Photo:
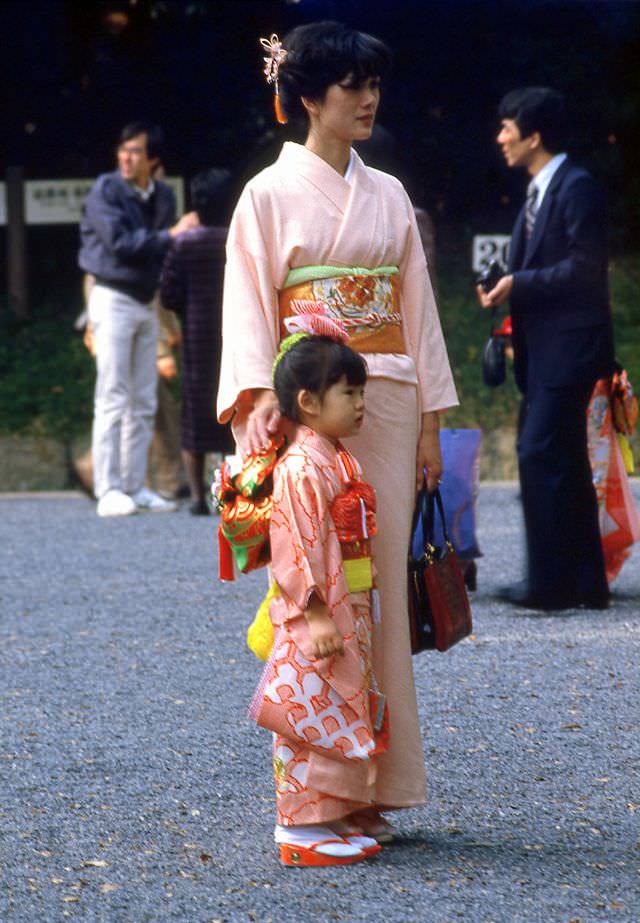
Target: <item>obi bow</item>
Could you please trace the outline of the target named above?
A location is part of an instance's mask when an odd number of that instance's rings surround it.
[[[302,333],[318,336],[325,336],[345,344],[350,340],[342,320],[331,315],[326,303],[299,299],[293,299],[290,304],[294,314],[284,320],[284,324],[289,334]]]

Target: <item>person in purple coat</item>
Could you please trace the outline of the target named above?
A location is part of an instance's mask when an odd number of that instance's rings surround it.
[[[217,422],[215,412],[215,391],[218,381],[221,345],[221,303],[225,245],[227,233],[226,220],[231,175],[227,170],[212,169],[196,174],[191,183],[192,204],[199,217],[201,226],[180,235],[173,241],[166,255],[161,278],[160,295],[162,304],[179,315],[182,322],[182,364],[181,371],[182,393],[181,432],[182,454],[192,496],[191,514],[206,515],[210,512],[205,496],[206,490],[204,477],[205,457],[206,452],[232,452],[233,448],[228,428]]]

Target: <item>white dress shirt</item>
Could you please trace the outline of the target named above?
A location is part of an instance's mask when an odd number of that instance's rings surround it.
[[[567,158],[567,153],[559,153],[552,158],[536,175],[529,185],[529,189],[533,184],[537,188],[536,211],[538,211],[542,203],[544,196],[553,177],[561,165]]]

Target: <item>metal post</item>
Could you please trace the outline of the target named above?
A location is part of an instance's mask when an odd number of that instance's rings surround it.
[[[25,319],[28,315],[27,270],[27,253],[26,230],[24,207],[24,184],[22,167],[8,167],[6,173],[7,248],[8,304],[18,317]]]

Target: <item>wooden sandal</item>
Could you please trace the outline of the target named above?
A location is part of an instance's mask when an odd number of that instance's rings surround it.
[[[318,841],[308,846],[300,846],[284,843],[279,843],[281,863],[288,866],[311,867],[342,865],[351,864],[366,859],[367,855],[363,849],[353,855],[335,856],[325,854],[316,851],[316,847],[327,843],[346,844],[345,840],[341,835],[336,837]]]

